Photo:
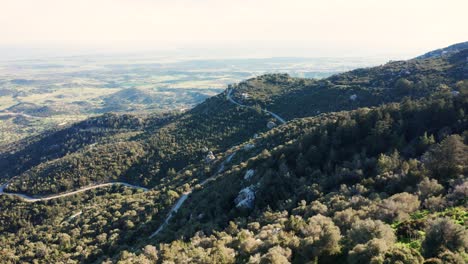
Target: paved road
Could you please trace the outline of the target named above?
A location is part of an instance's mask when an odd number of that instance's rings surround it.
[[[248,108],[253,109],[254,109],[254,107],[242,104],[236,101],[231,97],[231,92],[232,94],[233,89],[229,89],[227,95],[227,99],[233,103],[239,106]],[[286,123],[285,119],[281,118],[280,116],[270,111],[265,109],[260,109],[264,112],[271,115],[272,116],[280,122],[281,124],[285,124]]]
[[[0,195],[6,195],[18,197],[22,199],[27,202],[33,202],[46,201],[50,200],[69,196],[73,195],[90,190],[114,185],[121,185],[146,191],[149,189],[143,187],[130,184],[122,182],[109,182],[111,183],[106,183],[85,187],[81,189],[74,191],[55,195],[38,197],[32,197],[24,194],[16,193],[10,193],[4,192],[4,188],[5,188],[7,184],[1,185],[0,188]],[[160,233],[169,222],[172,217],[184,203],[192,192],[193,191],[189,191],[182,194],[182,195],[171,209],[162,225],[154,232],[150,235],[150,239]],[[203,186],[207,183],[216,179],[225,168],[225,164],[230,162],[236,153],[236,151],[230,155],[223,161],[215,174],[211,177],[207,179],[200,183],[201,186]],[[234,104],[239,105],[237,106],[253,109],[253,107],[242,104],[236,101],[231,97],[232,89],[229,89],[227,95],[227,99]],[[262,111],[272,116],[276,119],[282,124],[286,124],[286,121],[278,115],[272,112],[262,108]],[[80,212],[74,216],[81,214]]]
[[[176,204],[172,207],[167,216],[165,220],[157,230],[151,234],[149,238],[152,238],[161,232],[169,222],[173,216],[179,209],[184,203],[192,192],[191,190],[187,192],[183,193],[181,197],[177,200]],[[202,186],[211,181],[216,180],[224,170],[225,164],[230,162],[236,153],[235,151],[225,159],[220,165],[216,173],[211,177],[206,179],[199,184]],[[242,104],[236,101],[231,97],[232,89],[229,89],[226,96],[227,99],[234,104],[239,105],[237,106],[253,109],[253,107]],[[278,115],[272,112],[262,108],[262,111],[269,114],[279,121],[282,125],[286,123],[286,121]]]
[[[170,220],[173,216],[184,203],[188,197],[192,192],[192,190],[191,189],[190,191],[183,193],[169,212],[165,220],[158,229],[149,236],[149,238],[152,238],[161,232],[169,222]],[[200,183],[200,186],[203,186],[210,181],[215,180],[220,174],[220,173],[224,171],[225,165],[225,164],[230,162],[236,153],[235,151],[234,153],[230,154],[220,165],[217,171],[214,175],[209,178],[206,179]]]
[[[9,112],[0,112],[0,116],[22,116],[26,118],[43,118],[45,117],[34,116],[23,113]]]
[[[85,187],[81,189],[65,193],[55,195],[47,196],[42,196],[34,197],[23,194],[17,193],[12,193],[4,192],[4,188],[5,188],[7,184],[0,186],[0,195],[6,195],[18,197],[27,202],[33,202],[46,201],[73,195],[90,190],[109,186],[116,185],[121,185],[129,187],[138,189],[142,189],[144,191],[148,191],[148,189],[144,187],[134,185],[123,182],[111,182],[107,183],[99,184],[96,185]]]

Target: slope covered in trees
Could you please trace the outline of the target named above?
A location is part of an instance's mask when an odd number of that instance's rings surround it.
[[[83,129],[80,125],[56,132],[21,148],[11,148],[11,152],[4,152],[0,157],[0,168],[4,171],[3,178],[18,176],[9,186],[10,190],[32,193],[49,193],[79,187],[89,183],[113,180],[128,180],[132,183],[154,186],[170,171],[178,171],[189,165],[200,161],[207,155],[206,148],[215,152],[222,152],[236,143],[241,143],[255,134],[266,130],[266,124],[269,119],[259,108],[266,108],[288,119],[342,110],[347,110],[389,102],[398,101],[405,97],[420,98],[436,92],[448,91],[457,92],[468,85],[465,80],[467,71],[466,60],[468,49],[449,56],[429,59],[391,62],[383,66],[366,69],[360,69],[338,75],[322,80],[292,78],[281,74],[261,76],[229,87],[234,90],[233,95],[236,99],[254,107],[254,110],[239,107],[227,101],[224,94],[209,99],[193,109],[179,116],[174,116],[142,118],[127,116],[116,118],[107,117],[101,127]],[[98,137],[117,138],[129,127],[141,135],[127,134],[115,142],[101,142],[91,150],[85,146],[96,143]],[[114,153],[122,148],[128,148],[131,153],[123,156]],[[118,162],[106,161],[106,157],[118,156]],[[20,186],[19,179],[27,177],[29,180]],[[34,180],[48,174],[49,180]],[[38,187],[31,186],[35,182],[45,185]],[[108,174],[105,168],[110,168],[112,172]],[[153,124],[149,129],[146,123]],[[72,157],[64,156],[74,153]],[[97,161],[101,155],[103,160]],[[57,183],[51,183],[55,179]]]
[[[359,69],[339,74],[320,80],[294,78],[284,74],[266,75],[257,77],[232,86],[236,92],[232,95],[247,104],[266,108],[288,119],[318,115],[325,112],[351,110],[360,107],[376,106],[383,103],[398,102],[405,97],[418,98],[430,95],[434,92],[453,89],[458,91],[467,85],[463,80],[468,79],[468,69],[466,61],[468,54],[468,49],[448,56],[425,59],[417,59],[405,61],[394,61],[378,67]]]
[[[468,48],[468,40],[467,42],[463,42],[454,44],[447,47],[431,51],[422,55],[417,57],[419,59],[433,58],[434,57],[447,56],[461,51]]]
[[[0,262],[95,263],[295,263],[464,263],[467,259],[466,203],[467,191],[466,173],[468,169],[468,68],[466,60],[468,49],[448,56],[389,63],[379,67],[360,69],[319,80],[292,78],[286,75],[264,75],[232,86],[234,99],[252,107],[248,108],[231,103],[223,92],[186,112],[157,116],[104,115],[10,145],[0,152],[0,166],[2,183],[9,179],[7,190],[35,195],[63,192],[91,184],[118,180],[150,187],[151,191],[143,192],[118,186],[92,190],[74,196],[36,203],[26,203],[11,196],[0,196]],[[188,197],[163,231],[153,238],[148,238],[165,220],[168,212],[181,195],[189,193]],[[266,126],[276,120],[261,110],[266,108],[287,118],[287,123],[270,129]]]
[[[304,263],[316,261],[320,263],[394,263],[399,260],[405,263],[465,263],[468,246],[466,224],[468,214],[466,210],[468,157],[468,119],[465,112],[468,107],[467,93],[455,97],[449,93],[443,93],[426,99],[390,104],[374,109],[361,109],[313,118],[298,119],[264,135],[254,143],[259,149],[239,154],[232,167],[215,182],[192,195],[159,238],[165,244],[141,246],[142,251],[120,255],[121,263],[135,263],[157,259],[161,261],[208,263]],[[253,192],[251,205],[239,204],[239,198],[247,188]],[[276,136],[292,139],[279,142]]]

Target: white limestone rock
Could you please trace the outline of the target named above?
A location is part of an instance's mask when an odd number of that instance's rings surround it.
[[[235,199],[234,201],[236,205],[237,208],[242,209],[251,209],[254,207],[255,195],[254,186],[252,185],[250,186],[245,188],[240,191],[238,195]]]
[[[209,151],[206,157],[205,158],[205,162],[208,163],[209,163],[215,160],[216,158],[214,155],[212,151]]]
[[[252,149],[256,146],[253,144],[249,144],[251,143],[244,145],[243,149],[247,151]]]
[[[267,128],[270,129],[274,128],[275,126],[276,128],[276,123],[272,121],[269,121],[267,124]]]
[[[248,169],[250,170],[247,170],[244,176],[244,180],[248,180],[254,175],[255,171],[252,169]]]

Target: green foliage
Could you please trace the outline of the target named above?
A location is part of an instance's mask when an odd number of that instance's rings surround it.
[[[468,248],[468,231],[463,227],[455,223],[451,219],[445,218],[441,218],[431,222],[428,227],[423,245],[424,255],[430,257],[436,256],[440,253],[446,250],[457,252],[465,252]]]
[[[463,63],[466,57],[464,53],[449,57],[403,62],[392,62],[383,66],[344,73],[322,80],[304,80],[276,74],[254,78],[235,86],[234,97],[245,91],[250,95],[244,103],[266,107],[292,120],[286,124],[267,131],[266,124],[271,118],[262,112],[235,106],[219,95],[183,114],[159,117],[105,116],[11,146],[0,155],[0,168],[5,170],[4,179],[16,176],[7,189],[31,193],[60,192],[101,181],[122,180],[154,187],[148,192],[142,193],[123,188],[95,190],[63,199],[29,204],[7,196],[0,196],[0,262],[32,262],[36,259],[52,263],[61,261],[94,263],[303,263],[309,261],[323,263],[422,263],[421,253],[435,263],[443,261],[457,263],[466,252],[466,177],[468,125],[466,113],[468,101],[464,92],[456,96],[438,89],[442,87],[462,87]],[[164,221],[169,210],[181,195],[192,190],[186,201],[173,216],[161,233],[151,240],[146,238]],[[240,192],[248,187],[253,193],[253,208],[239,208],[235,202]],[[210,162],[204,161],[208,151],[212,151],[216,158]],[[251,170],[255,173],[244,180],[244,175]],[[199,184],[205,179],[214,175],[214,180]],[[352,94],[358,95],[356,100],[349,99]],[[231,159],[220,165],[232,153]]]

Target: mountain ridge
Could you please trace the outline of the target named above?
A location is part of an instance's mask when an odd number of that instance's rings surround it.
[[[465,200],[468,141],[466,59],[468,49],[445,56],[388,63],[382,66],[351,71],[320,80],[295,78],[282,74],[263,75],[229,87],[222,93],[183,113],[152,117],[105,115],[9,146],[9,150],[0,154],[0,165],[4,179],[14,177],[10,190],[34,194],[49,194],[105,180],[127,180],[150,188],[144,193],[117,187],[92,190],[83,194],[25,205],[21,200],[1,195],[0,203],[7,205],[0,215],[1,242],[5,244],[0,260],[7,263],[17,260],[28,262],[36,258],[50,261],[132,263],[192,262],[197,263],[302,263],[309,261],[321,263],[393,263],[397,260],[412,264],[426,261],[457,263],[467,255],[464,244],[466,216]],[[441,226],[447,226],[456,233],[436,233]],[[434,243],[443,239],[453,239],[445,245]],[[147,237],[163,226],[157,236]],[[47,148],[57,144],[59,151]],[[17,243],[28,247],[15,248]],[[282,125],[282,117],[289,121]]]

